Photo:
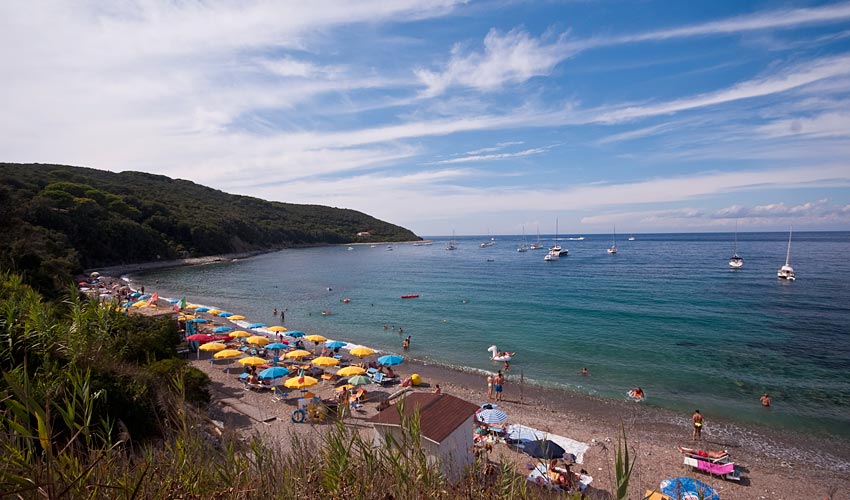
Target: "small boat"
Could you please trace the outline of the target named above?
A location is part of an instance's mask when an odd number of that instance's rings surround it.
[[[402,295],[401,298],[404,299],[409,299],[418,298],[421,296],[418,294],[410,294],[406,295]]]
[[[390,245],[387,246],[387,251],[393,251],[393,247]]]
[[[743,258],[738,255],[737,250],[737,221],[736,223],[736,227],[734,243],[733,250],[733,255],[729,261],[729,267],[733,269],[741,269],[744,264]]]
[[[578,237],[573,237],[567,238],[567,240],[572,241],[583,241],[586,239],[582,236]]]
[[[614,226],[614,231],[612,237],[612,245],[607,251],[608,254],[615,254],[617,253],[616,240],[616,229]]]
[[[498,351],[496,345],[492,345],[487,349],[491,354],[491,360],[496,361],[509,361],[517,354],[514,352],[502,352]]]
[[[350,303],[351,301],[351,299],[349,298],[343,298],[341,301],[344,303]]]
[[[795,272],[793,268],[789,263],[790,257],[790,248],[791,242],[792,228],[789,227],[789,236],[786,254],[786,260],[784,265],[778,270],[777,274],[778,278],[783,279],[790,281],[795,281],[796,279]]]
[[[321,315],[331,315],[332,313],[332,311],[330,310],[323,310],[322,312],[321,310]]]
[[[374,245],[370,245],[370,248],[376,248],[376,245],[372,244]]]
[[[628,241],[635,241],[635,237],[632,235],[633,236],[629,236]]]
[[[555,244],[550,247],[549,251],[545,257],[544,255],[544,261],[548,262],[553,260],[557,260],[563,255],[568,255],[568,250],[564,249],[557,243],[558,239],[558,218],[556,221]]]
[[[354,249],[354,247],[350,246],[346,249],[349,251],[353,251]]]

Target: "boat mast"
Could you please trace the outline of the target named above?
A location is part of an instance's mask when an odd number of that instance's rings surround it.
[[[790,252],[791,239],[792,231],[792,226],[789,226],[789,236],[786,255],[786,259],[785,266],[789,266]]]
[[[734,242],[734,249],[733,256],[737,256],[737,240],[738,222],[736,218],[736,226]]]

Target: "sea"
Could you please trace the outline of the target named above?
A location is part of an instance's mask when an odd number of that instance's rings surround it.
[[[794,282],[777,279],[776,270],[785,263],[788,233],[739,233],[737,247],[746,264],[739,271],[728,268],[734,233],[636,234],[633,241],[619,236],[617,254],[607,254],[612,235],[565,235],[557,240],[570,254],[552,262],[544,262],[545,249],[516,252],[523,236],[497,234],[494,246],[479,248],[488,239],[480,236],[456,237],[458,250],[446,251],[447,237],[431,237],[433,244],[380,244],[292,249],[214,264],[157,270],[129,276],[130,281],[166,296],[217,307],[269,325],[282,324],[274,309],[286,311],[284,326],[463,371],[494,373],[503,366],[489,358],[488,347],[515,352],[509,374],[528,383],[613,399],[625,399],[628,390],[639,385],[648,396],[643,403],[689,414],[698,407],[704,415],[824,437],[850,438],[850,232],[800,232],[793,235],[790,261],[798,277]],[[774,402],[770,408],[762,408],[758,398],[767,391]],[[402,351],[402,338],[411,336],[410,351]],[[546,249],[555,239],[549,234],[541,239]],[[586,366],[590,376],[578,374]]]

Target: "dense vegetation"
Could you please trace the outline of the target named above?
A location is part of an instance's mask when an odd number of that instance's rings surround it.
[[[48,294],[72,274],[86,268],[306,245],[338,244],[362,241],[407,241],[420,239],[410,231],[356,211],[315,205],[300,205],[266,201],[249,197],[232,195],[187,181],[138,172],[117,173],[70,166],[33,164],[29,165],[0,163],[0,209],[4,215],[0,220],[0,268],[20,273],[27,283]],[[369,238],[358,237],[357,232],[370,232]]]

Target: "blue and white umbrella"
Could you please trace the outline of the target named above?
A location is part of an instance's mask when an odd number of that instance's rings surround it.
[[[220,317],[229,317],[234,315],[233,313],[227,312],[222,312],[217,315]]]
[[[252,323],[254,324],[250,324],[245,328],[252,329],[261,328],[267,325],[263,324],[265,323]]]
[[[378,358],[377,361],[380,364],[386,366],[391,366],[400,364],[404,361],[403,357],[396,355],[386,355]]]
[[[212,330],[213,333],[220,333],[227,332],[234,329],[232,327],[224,326],[219,326],[221,327],[217,327]]]
[[[287,376],[290,372],[289,370],[283,367],[276,367],[278,366],[262,370],[258,375],[259,380],[271,380]]]
[[[504,423],[507,419],[507,414],[503,411],[496,409],[486,409],[479,412],[477,416],[478,421],[490,425]]]
[[[697,480],[687,477],[679,477],[664,480],[660,484],[661,492],[675,500],[720,500],[718,493],[710,486]]]
[[[331,349],[337,349],[346,346],[347,344],[346,342],[338,341],[329,341],[325,343],[325,346]]]
[[[285,335],[293,338],[300,338],[306,336],[305,332],[294,330],[290,331],[286,331]]]

